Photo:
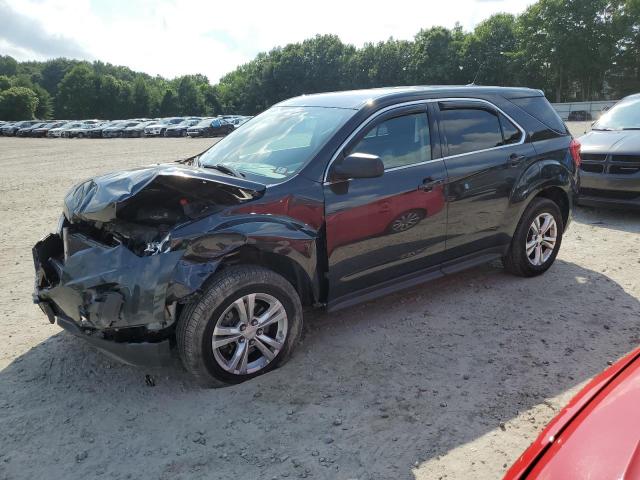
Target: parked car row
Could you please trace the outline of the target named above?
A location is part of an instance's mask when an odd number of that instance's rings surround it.
[[[158,119],[137,118],[137,119],[107,121],[99,120],[53,120],[47,121],[29,120],[14,122],[6,122],[0,121],[0,136],[64,138],[121,138],[164,137],[206,137],[225,136],[253,117],[234,115],[224,115],[217,117],[173,117]]]

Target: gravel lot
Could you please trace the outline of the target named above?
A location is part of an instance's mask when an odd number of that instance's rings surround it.
[[[143,370],[117,364],[52,324],[31,302],[33,275],[30,247],[55,226],[66,190],[84,177],[124,167],[178,159],[199,152],[214,141],[209,139],[63,140],[0,138],[0,326],[4,335],[0,348],[0,479],[66,478],[269,479],[276,478],[367,479],[498,478],[582,384],[640,342],[640,214],[578,208],[555,265],[542,278],[522,279],[506,275],[498,264],[477,268],[331,315],[317,311],[307,316],[302,345],[287,366],[246,384],[217,390],[200,390],[183,372],[178,360],[167,370]]]

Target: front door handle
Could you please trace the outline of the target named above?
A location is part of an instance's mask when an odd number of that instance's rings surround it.
[[[433,179],[432,177],[428,177],[424,179],[422,184],[418,187],[418,189],[425,192],[429,192],[433,190],[436,186],[439,186],[444,184],[444,179],[440,178],[441,179]]]
[[[514,153],[512,154],[511,154],[509,158],[509,162],[510,166],[514,167],[519,165],[519,164],[527,158],[525,157],[527,156]]]

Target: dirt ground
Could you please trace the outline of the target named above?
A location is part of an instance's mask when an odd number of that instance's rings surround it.
[[[33,272],[30,248],[55,226],[66,190],[85,177],[123,167],[175,160],[202,151],[212,140],[166,139],[64,140],[0,138],[0,331],[0,479],[64,478],[69,479],[271,479],[294,478],[339,479],[498,479],[552,417],[586,381],[640,343],[640,214],[578,208],[555,265],[544,276],[523,280],[504,273],[499,264],[483,266],[331,315],[320,312],[307,315],[303,340],[292,360],[280,369],[245,384],[218,390],[201,390],[184,373],[178,360],[167,370],[148,370],[119,365],[54,325],[31,303]]]

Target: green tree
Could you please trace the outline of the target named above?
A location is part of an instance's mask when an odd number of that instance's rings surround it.
[[[202,84],[201,89],[204,97],[205,105],[206,115],[216,116],[222,113],[222,109],[220,104],[218,88],[209,84]]]
[[[96,116],[100,118],[113,120],[114,119],[122,119],[131,116],[132,108],[132,104],[131,100],[132,94],[132,88],[131,83],[118,79],[109,73],[99,78],[96,103]]]
[[[41,119],[49,119],[52,117],[53,109],[53,104],[51,96],[46,89],[45,89],[38,84],[34,84],[32,88],[38,99],[38,102],[35,113],[36,118]]]
[[[0,92],[7,89],[11,87],[11,82],[8,76],[4,75],[0,75]]]
[[[73,67],[79,63],[78,61],[71,60],[64,58],[56,58],[43,63],[40,73],[41,79],[40,83],[42,87],[46,89],[52,96],[56,95],[59,84],[64,77]]]
[[[12,57],[7,55],[7,56],[0,55],[0,75],[13,76],[17,74],[18,62]]]
[[[376,87],[399,85],[406,85],[412,83],[411,68],[413,42],[391,39],[375,44],[370,43],[366,44],[352,55],[347,68],[349,72],[347,77],[352,80],[347,87],[351,88]]]
[[[96,116],[97,84],[95,75],[91,67],[85,64],[81,64],[73,67],[64,77],[59,85],[56,100],[56,116],[69,119],[73,118],[82,119],[90,118]]]
[[[173,90],[167,89],[163,95],[162,100],[160,104],[159,111],[160,116],[165,117],[176,116],[179,112],[179,105],[177,96]]]
[[[640,0],[628,0],[618,4],[618,8],[614,12],[615,37],[617,41],[617,47],[610,70],[606,74],[605,78],[606,84],[619,98],[640,91]]]
[[[146,117],[150,115],[150,109],[151,97],[148,85],[143,76],[138,76],[133,85],[133,115],[136,117]]]
[[[612,59],[616,51],[615,26],[614,22],[616,10],[620,7],[619,2],[608,0],[540,0],[528,8],[518,19],[519,58],[524,76],[523,81],[525,85],[544,87],[558,101],[575,98],[582,100],[594,98],[601,92],[606,71],[610,68]]]
[[[204,97],[194,78],[191,76],[184,76],[179,81],[177,90],[178,96],[178,102],[181,115],[203,115],[205,110],[204,105]]]
[[[515,61],[518,45],[516,30],[516,18],[509,14],[496,14],[477,25],[473,32],[465,37],[462,55],[463,59],[462,63],[466,81],[471,82],[475,79],[477,84],[492,85],[513,85],[517,83],[516,76],[517,70]]]
[[[457,84],[462,83],[462,79],[467,77],[463,70],[462,49],[464,41],[464,33],[459,25],[453,31],[442,27],[433,27],[427,30],[422,30],[415,36],[412,59],[413,82],[421,84]]]
[[[38,105],[38,96],[31,90],[24,87],[12,87],[0,93],[0,119],[5,120],[18,120],[33,119]]]

